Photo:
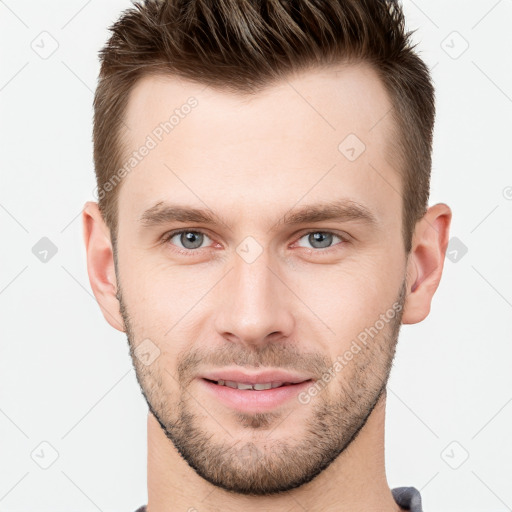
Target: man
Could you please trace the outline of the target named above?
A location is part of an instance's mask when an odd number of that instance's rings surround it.
[[[401,323],[420,323],[429,313],[431,300],[440,282],[451,217],[448,205],[428,206],[435,96],[427,68],[411,47],[400,6],[392,0],[187,0],[152,0],[126,11],[112,28],[113,35],[101,53],[102,65],[95,98],[94,149],[99,203],[87,202],[83,217],[90,284],[108,323],[127,334],[137,378],[148,405],[148,511],[310,511],[335,512],[422,510],[420,494],[414,487],[388,488],[384,464],[384,436],[386,388]]]

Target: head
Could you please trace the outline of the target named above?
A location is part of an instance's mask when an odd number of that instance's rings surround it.
[[[240,2],[236,0],[147,1],[125,12],[112,28],[113,34],[101,54],[102,65],[94,105],[94,153],[99,205],[89,202],[83,214],[91,285],[108,322],[126,333],[138,379],[150,410],[176,449],[198,474],[219,487],[243,494],[269,494],[297,487],[310,481],[343,454],[384,396],[401,323],[415,323],[425,318],[441,276],[451,214],[445,205],[428,206],[435,96],[427,67],[414,51],[399,4],[393,1],[316,0]],[[239,392],[269,394],[269,390],[219,391],[214,374],[225,369],[253,376],[264,370],[286,370],[301,382],[290,386],[289,397],[276,405],[235,404]]]
[[[101,70],[94,102],[94,157],[99,205],[114,240],[117,233],[118,215],[117,204],[123,176],[134,166],[125,166],[129,158],[125,143],[128,128],[124,122],[131,92],[142,77],[159,75],[181,77],[196,83],[249,97],[304,70],[365,63],[374,71],[387,94],[390,108],[384,115],[391,121],[387,150],[401,178],[403,234],[406,252],[410,251],[412,234],[416,223],[425,213],[429,196],[432,138],[435,115],[434,90],[427,66],[414,51],[399,2],[392,0],[330,0],[320,3],[310,0],[289,1],[271,0],[240,4],[234,0],[215,2],[210,0],[182,1],[147,0],[126,11],[112,27],[112,36],[101,52]]]

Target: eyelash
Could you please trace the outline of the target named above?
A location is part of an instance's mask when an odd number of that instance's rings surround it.
[[[325,230],[311,230],[301,234],[297,241],[310,234],[315,233],[331,234],[340,239],[342,241],[328,248],[320,249],[301,247],[301,248],[306,250],[310,254],[329,253],[337,249],[337,245],[343,245],[349,242],[348,238],[334,232]],[[202,234],[211,239],[206,232],[199,229],[182,229],[167,233],[162,238],[162,244],[167,244],[176,235],[190,232]],[[172,244],[174,246],[174,250],[180,254],[187,256],[196,256],[200,248],[196,249],[182,249]]]

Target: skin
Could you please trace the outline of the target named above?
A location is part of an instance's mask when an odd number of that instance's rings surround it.
[[[142,78],[131,93],[125,121],[130,130],[125,133],[127,154],[141,146],[154,128],[193,95],[199,103],[123,180],[119,188],[117,262],[115,266],[111,235],[94,201],[84,205],[83,222],[90,284],[108,323],[128,335],[137,376],[148,405],[148,512],[188,510],[212,511],[399,511],[386,480],[384,461],[385,390],[401,323],[418,323],[428,315],[432,298],[440,282],[452,213],[446,204],[434,204],[416,225],[411,252],[406,254],[402,234],[402,186],[395,159],[389,150],[393,129],[389,98],[373,70],[364,64],[304,71],[249,98],[164,76]],[[198,378],[203,371],[225,367],[298,369],[319,380],[365,329],[394,307],[397,314],[339,371],[307,404],[294,399],[264,414],[239,413],[208,396]],[[346,204],[362,206],[375,219],[348,218],[289,225],[279,222],[302,207],[341,200]],[[169,221],[149,226],[140,221],[143,213],[162,201],[211,210],[225,220],[215,224]],[[352,132],[367,148],[355,161],[348,160],[337,147]],[[142,363],[133,349],[149,338],[158,357],[148,365]],[[178,235],[166,240],[163,235],[179,229],[205,233],[193,240],[198,249]],[[236,250],[245,246],[253,256],[261,248],[261,254],[250,263]],[[323,247],[308,234],[321,232],[328,237]],[[240,245],[250,235],[256,245]]]

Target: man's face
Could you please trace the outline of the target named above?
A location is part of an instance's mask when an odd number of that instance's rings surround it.
[[[268,494],[296,487],[313,479],[342,453],[363,425],[382,394],[392,363],[405,295],[406,256],[402,236],[402,184],[389,150],[392,130],[391,105],[377,76],[367,66],[311,71],[248,98],[167,77],[148,77],[139,82],[131,95],[125,121],[127,158],[151,138],[158,142],[121,182],[118,203],[117,279],[121,308],[138,378],[151,411],[182,456],[203,478],[218,486],[245,494]],[[212,382],[218,380],[277,385],[291,381],[295,384],[268,389],[238,389]],[[307,214],[328,204],[341,208],[333,218],[294,216],[300,211]],[[176,213],[178,208],[204,210],[222,220],[210,222]],[[168,133],[154,130],[178,108],[179,120]],[[192,96],[196,102],[194,108],[182,108]]]

